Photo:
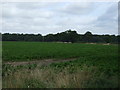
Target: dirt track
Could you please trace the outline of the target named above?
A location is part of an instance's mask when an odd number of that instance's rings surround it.
[[[30,64],[44,65],[46,66],[47,65],[52,63],[63,62],[72,61],[77,59],[75,58],[72,58],[68,59],[58,59],[60,60],[52,59],[47,59],[41,60],[29,61],[15,62],[6,62],[3,64],[9,64],[13,66],[25,65]]]

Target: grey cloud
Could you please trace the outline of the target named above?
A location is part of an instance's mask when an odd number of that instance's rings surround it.
[[[118,33],[120,36],[120,0],[118,3]]]
[[[104,32],[108,32],[109,33],[110,32],[116,34],[117,34],[117,29],[118,17],[118,12],[117,14],[118,10],[117,7],[118,9],[117,4],[118,3],[114,4],[110,7],[108,9],[104,14],[99,17],[98,18],[95,22],[95,27],[97,27],[97,29],[103,31]],[[116,33],[114,33],[115,31]]]
[[[98,24],[96,25],[100,26],[98,25],[103,25],[103,26],[109,23],[109,24],[116,23],[117,23],[118,15],[117,17],[118,13],[117,14],[118,10],[116,5],[118,4],[113,4],[102,16],[98,17],[98,20],[97,18]]]

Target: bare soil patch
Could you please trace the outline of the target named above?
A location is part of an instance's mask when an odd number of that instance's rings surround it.
[[[76,60],[76,58],[70,58],[68,59],[58,59],[60,60],[52,59],[48,59],[40,60],[28,61],[14,62],[5,62],[2,64],[8,64],[14,66],[24,65],[31,64],[43,65],[47,66],[46,65],[53,63],[64,62]]]

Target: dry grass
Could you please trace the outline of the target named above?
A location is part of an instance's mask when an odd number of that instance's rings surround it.
[[[82,70],[78,69],[77,70],[75,73],[69,73],[69,72],[68,68],[66,68],[60,72],[57,72],[53,69],[52,68],[42,69],[37,68],[33,70],[24,69],[16,72],[12,75],[7,76],[3,77],[3,88],[83,88],[90,87],[96,85],[95,87],[98,87],[99,85],[99,84],[103,83],[103,81],[106,82],[106,81],[104,81],[105,76],[104,75],[102,72],[98,78],[95,78],[95,74],[97,70],[96,67],[90,67],[84,66],[84,68]],[[116,86],[117,84],[116,82],[117,78],[113,77],[111,82],[115,82]],[[100,83],[98,82],[102,79],[102,82]],[[106,80],[107,80],[107,78],[105,79]],[[108,80],[110,81],[109,78]],[[107,87],[106,85],[105,87]]]
[[[82,71],[78,70],[76,73],[72,73],[70,74],[67,69],[65,69],[61,72],[57,73],[52,69],[39,69],[29,70],[25,69],[23,70],[15,72],[13,75],[3,77],[3,87],[6,88],[23,88],[23,87],[27,88],[30,87],[28,88],[36,87],[36,86],[32,84],[36,84],[38,83],[43,85],[40,86],[39,84],[39,87],[43,87],[52,88],[52,87],[57,88],[65,88],[74,87],[83,88],[84,86],[84,82],[90,79],[91,77],[91,73],[87,71]],[[31,81],[34,80],[34,82],[31,82],[31,85],[30,82]]]

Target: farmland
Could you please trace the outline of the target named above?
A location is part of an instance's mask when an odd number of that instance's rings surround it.
[[[3,69],[3,74],[2,72],[3,78],[3,88],[110,88],[114,88],[118,87],[118,73],[119,75],[118,68],[118,46],[114,44],[112,45],[95,44],[75,43],[60,43],[50,42],[52,43],[46,42],[3,42],[2,45],[2,49]],[[47,59],[49,60],[53,59],[56,61],[64,60],[73,59],[72,61],[52,63],[46,66],[42,65],[38,65],[37,63],[32,64],[32,63],[24,65],[13,66],[9,64],[5,64],[5,63],[10,62],[26,62],[37,61],[41,62]]]

